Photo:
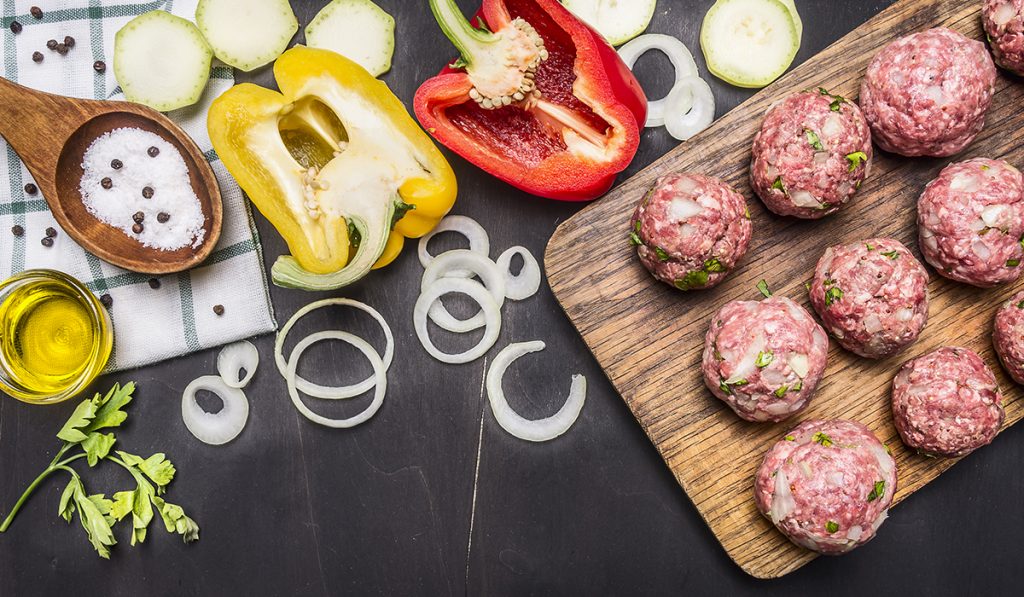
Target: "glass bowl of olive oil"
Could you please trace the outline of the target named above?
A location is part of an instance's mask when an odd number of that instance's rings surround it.
[[[25,271],[0,284],[0,390],[17,399],[34,404],[56,403],[77,395],[99,375],[108,361],[113,345],[112,326],[108,314],[99,301],[81,282],[62,272],[38,269]]]

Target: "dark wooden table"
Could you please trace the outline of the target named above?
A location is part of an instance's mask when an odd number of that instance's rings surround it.
[[[264,360],[248,392],[251,408],[248,426],[238,439],[225,447],[208,447],[191,438],[180,419],[180,393],[189,380],[215,371],[216,350],[100,380],[96,390],[123,379],[139,383],[128,425],[118,439],[136,453],[166,452],[180,470],[169,494],[202,525],[201,541],[185,547],[154,520],[147,543],[130,549],[122,535],[110,562],[98,559],[78,527],[70,528],[55,514],[63,482],[46,483],[0,541],[0,595],[306,595],[732,594],[775,592],[788,595],[1007,594],[1024,582],[1018,538],[1024,533],[1024,427],[1014,427],[901,505],[872,544],[842,558],[822,558],[782,580],[763,582],[747,577],[726,557],[544,286],[537,298],[507,305],[499,347],[513,341],[544,340],[549,346],[543,358],[526,359],[510,371],[505,386],[513,405],[532,418],[549,414],[564,397],[571,373],[583,372],[589,380],[588,401],[577,425],[559,440],[538,446],[517,440],[496,426],[481,390],[484,361],[462,366],[441,365],[427,356],[412,332],[411,315],[422,271],[411,246],[395,264],[343,293],[376,306],[393,326],[397,344],[385,405],[372,421],[352,430],[331,430],[309,423],[296,412],[272,363],[272,336],[256,339]],[[461,186],[455,212],[477,218],[491,233],[492,257],[513,244],[524,244],[540,257],[554,227],[579,207],[532,198],[493,179],[450,155]],[[74,406],[34,407],[0,398],[0,512],[5,512],[58,448],[54,435]],[[378,0],[396,18],[398,46],[388,84],[408,105],[417,85],[455,55],[431,17],[425,0]],[[890,3],[797,0],[806,26],[799,60],[806,59]],[[711,1],[661,0],[650,31],[678,35],[693,51],[704,73],[698,40],[700,22]],[[348,382],[370,370],[356,352],[332,343],[310,351],[300,370],[327,382]],[[313,316],[298,332],[338,326],[380,340],[375,325],[341,308]],[[651,56],[640,63],[638,73],[652,97],[665,93],[671,84],[666,59]],[[645,131],[640,153],[626,175],[637,172],[676,144],[662,129]],[[273,299],[280,322],[318,296],[274,288]],[[750,94],[711,80],[721,115]],[[268,264],[285,249],[276,232],[259,219]],[[127,480],[104,466],[90,490],[121,490]],[[307,23],[324,1],[294,1],[301,23]],[[322,410],[339,417],[367,404],[366,398]],[[241,79],[272,84],[266,69]],[[453,350],[469,340],[437,340]],[[467,12],[477,3],[460,1]]]

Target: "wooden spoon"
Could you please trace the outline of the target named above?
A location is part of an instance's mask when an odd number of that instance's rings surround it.
[[[179,127],[164,115],[147,107],[133,103],[77,99],[44,93],[21,86],[0,77],[0,133],[11,145],[31,173],[57,221],[67,234],[85,249],[107,262],[125,269],[146,274],[170,274],[195,267],[207,258],[217,243],[222,227],[222,199],[214,172],[193,140]],[[179,150],[187,166],[191,185],[200,202],[204,220],[205,237],[200,246],[167,251],[146,247],[120,230],[100,221],[88,211],[83,203],[79,187],[84,172],[81,166],[85,151],[97,137],[112,130],[125,127],[136,128],[156,134]]]

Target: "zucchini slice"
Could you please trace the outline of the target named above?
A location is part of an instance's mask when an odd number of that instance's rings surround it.
[[[657,0],[562,0],[562,4],[572,13],[601,33],[611,45],[618,46],[638,36],[646,30],[653,17]]]
[[[334,0],[319,12],[305,29],[306,43],[310,47],[333,51],[361,65],[374,76],[378,76],[390,70],[395,41],[394,33],[395,23],[393,17],[369,0]]]
[[[700,41],[708,68],[716,76],[726,82],[740,87],[753,88],[764,87],[782,75],[792,63],[800,46],[800,34],[794,15],[782,0],[718,0],[706,14],[702,25]]]
[[[298,22],[287,0],[199,0],[195,14],[196,23],[212,48],[217,58],[229,65],[243,71],[250,71],[270,63],[284,52],[298,28]]]

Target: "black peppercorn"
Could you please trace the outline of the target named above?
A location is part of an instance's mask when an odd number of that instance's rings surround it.
[[[12,21],[9,26],[12,33],[16,35],[21,33],[24,27],[17,21]]]
[[[51,39],[46,42],[46,47],[51,50],[56,50],[58,42],[54,39]]]
[[[57,236],[57,231],[52,227],[48,227],[45,231],[46,236],[50,238],[53,238]]]
[[[14,225],[11,230],[14,236],[18,237],[22,237],[24,234],[24,228],[20,225]]]
[[[142,192],[142,196],[147,199],[153,198],[154,194],[154,189],[148,186],[143,188]]]
[[[58,43],[55,50],[57,53],[63,56],[67,54],[69,50],[69,48],[66,44],[62,43]]]
[[[109,177],[105,177],[101,180],[101,184],[102,188],[107,189],[111,189],[113,185],[112,186],[112,181]]]
[[[27,183],[24,187],[25,193],[29,195],[35,195],[38,191],[37,186],[33,183]]]
[[[137,212],[133,215],[133,219],[135,223],[141,224],[144,222],[145,216],[144,212],[140,211],[138,212]]]
[[[147,152],[149,156],[154,158],[158,156],[160,152],[159,148],[155,147],[156,146],[151,146],[147,151]]]
[[[106,308],[110,308],[113,304],[113,300],[110,294],[105,293],[100,297],[100,301]]]
[[[161,285],[160,280],[156,278],[150,278],[148,282],[151,289],[159,289]]]
[[[213,307],[213,311],[217,316],[221,316],[224,314],[225,310],[224,306],[219,304]]]
[[[39,63],[43,62],[44,58],[43,54],[37,51],[32,54],[32,60],[37,63]]]
[[[110,164],[112,168],[112,169],[117,170],[121,169],[123,167],[123,163],[121,160],[117,159],[113,159]]]
[[[98,73],[104,73],[106,70],[106,65],[104,61],[96,60],[93,65],[94,70]]]
[[[32,6],[30,9],[30,13],[34,18],[38,19],[42,19],[43,15],[43,12],[41,8],[37,6]]]
[[[132,228],[132,231],[136,234],[141,234],[144,230],[144,226],[140,223],[135,223]]]
[[[160,212],[157,217],[157,221],[160,223],[166,223],[170,218],[170,214],[164,212]]]
[[[64,39],[64,43],[69,49],[74,47],[76,42],[74,38],[71,36],[66,36]]]
[[[41,244],[45,247],[52,247],[54,243],[53,239],[49,237],[45,237],[41,239]]]

